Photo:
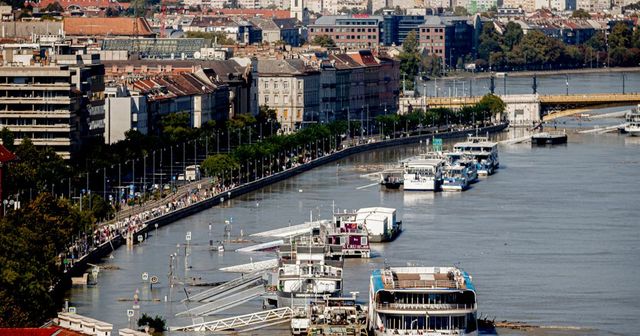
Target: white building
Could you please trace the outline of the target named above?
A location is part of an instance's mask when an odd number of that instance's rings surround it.
[[[131,96],[126,87],[109,87],[105,89],[105,128],[104,139],[107,144],[111,144],[125,139],[125,133],[130,130],[136,130],[143,134],[148,134],[148,121],[146,99],[145,95],[137,95]]]

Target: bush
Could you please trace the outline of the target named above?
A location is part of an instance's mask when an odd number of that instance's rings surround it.
[[[153,318],[145,313],[139,319],[137,323],[138,327],[149,326],[150,330],[152,328],[154,333],[159,332],[164,332],[166,327],[166,320],[162,318],[163,317],[157,315]]]

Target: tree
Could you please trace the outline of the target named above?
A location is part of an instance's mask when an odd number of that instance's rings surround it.
[[[145,313],[139,319],[137,323],[139,327],[145,326],[149,326],[150,329],[153,329],[152,333],[155,334],[164,332],[166,329],[166,320],[161,317],[157,315],[153,318]]]
[[[501,98],[495,95],[491,94],[487,94],[482,98],[478,104],[478,108],[481,110],[489,111],[492,116],[503,113],[506,107],[505,103],[503,102]]]
[[[65,11],[63,7],[57,1],[52,3],[51,3],[46,6],[45,9],[46,12],[56,12],[61,13]]]
[[[571,16],[572,18],[589,19],[591,18],[591,15],[585,10],[581,8],[574,11]]]
[[[602,51],[606,50],[606,40],[605,33],[601,31],[599,31],[589,39],[586,43],[586,45],[590,46],[592,48],[597,51]]]
[[[461,6],[456,6],[453,11],[454,15],[457,16],[468,16],[469,14],[468,10],[465,7]]]
[[[495,29],[494,25],[490,23],[484,25],[482,31],[479,38],[478,57],[489,62],[491,53],[495,52],[502,51],[501,44],[501,38]]]
[[[442,59],[436,55],[427,55],[421,59],[422,66],[423,72],[429,76],[441,76],[443,68],[442,67]]]
[[[62,279],[61,261],[57,258],[61,252],[68,251],[69,237],[76,235],[88,225],[88,221],[65,200],[59,199],[48,193],[42,193],[36,197],[34,201],[22,208],[11,212],[0,220],[0,299],[3,304],[0,307],[0,327],[36,327],[55,315],[57,298],[50,289]]]
[[[223,32],[201,32],[191,31],[186,33],[187,38],[203,38],[207,40],[212,44],[225,45],[234,45],[235,41],[227,37],[227,35]]]
[[[507,50],[511,50],[517,45],[521,42],[523,35],[523,31],[520,25],[512,21],[510,21],[506,26],[503,39],[504,39],[504,45],[506,46]]]
[[[209,156],[202,162],[201,166],[206,176],[218,176],[223,174],[225,170],[228,171],[237,170],[240,166],[237,160],[233,157],[227,154],[214,154],[216,155]]]
[[[318,45],[325,48],[333,48],[337,47],[333,39],[327,35],[316,35],[311,42],[312,45]]]
[[[613,28],[608,40],[610,49],[623,48],[629,48],[632,46],[631,42],[632,32],[628,25],[622,22],[618,22]]]
[[[420,55],[418,51],[418,42],[417,33],[413,30],[408,33],[408,34],[403,43],[402,47],[402,51],[399,55],[400,63],[400,71],[403,78],[403,83],[409,90],[413,89],[414,78],[418,73],[420,66]]]
[[[197,131],[191,127],[191,118],[189,113],[185,112],[181,112],[177,113],[172,113],[162,117],[160,122],[161,126],[162,134],[170,143],[180,143],[191,139]]]
[[[15,137],[13,133],[6,127],[3,127],[1,131],[0,132],[0,139],[2,143],[8,150],[13,152],[15,149],[14,143],[15,141]]]

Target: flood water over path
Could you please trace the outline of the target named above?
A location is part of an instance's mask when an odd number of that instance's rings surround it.
[[[235,276],[216,271],[220,267],[272,258],[266,254],[242,254],[231,251],[237,246],[229,245],[224,255],[208,251],[208,241],[223,239],[224,219],[232,222],[234,235],[253,233],[304,222],[311,217],[330,218],[332,207],[353,209],[371,206],[397,207],[405,231],[393,243],[374,245],[374,257],[369,260],[348,260],[345,264],[345,293],[358,290],[361,301],[367,298],[369,271],[389,265],[459,265],[472,275],[478,292],[479,311],[498,320],[524,321],[537,325],[568,326],[595,329],[594,334],[635,334],[640,310],[640,294],[635,286],[640,276],[640,139],[616,135],[571,135],[566,146],[539,148],[525,144],[500,147],[501,168],[497,174],[479,182],[465,193],[439,193],[384,191],[375,186],[360,188],[375,182],[362,176],[418,152],[420,145],[392,148],[356,155],[238,198],[160,229],[147,241],[131,250],[122,247],[103,266],[97,287],[73,287],[69,300],[79,313],[114,323],[118,328],[127,326],[126,310],[131,308],[134,290],[140,289],[141,311],[165,315],[172,326],[190,324],[192,319],[172,317],[177,312],[185,310],[183,302],[163,303],[165,294],[171,302],[186,298],[182,285],[169,291],[167,276],[170,254],[179,251],[180,274],[210,282],[226,280]],[[186,231],[192,231],[190,269],[184,270],[184,250],[176,244],[184,244]],[[223,317],[261,309],[261,300],[256,300],[219,316]],[[151,290],[139,279],[142,272],[158,276],[161,283]]]

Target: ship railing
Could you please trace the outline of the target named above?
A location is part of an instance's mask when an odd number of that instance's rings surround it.
[[[387,288],[391,287],[392,289],[401,288],[460,288],[458,282],[451,280],[399,280],[394,282],[391,284],[387,284]]]
[[[377,309],[388,310],[471,310],[476,308],[476,304],[419,304],[397,303],[379,303],[376,305]]]

